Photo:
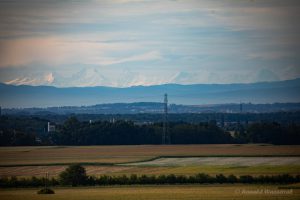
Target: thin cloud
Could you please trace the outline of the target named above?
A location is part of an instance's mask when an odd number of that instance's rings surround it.
[[[143,54],[135,55],[128,57],[120,59],[113,59],[109,58],[106,60],[99,60],[99,64],[106,65],[110,65],[123,63],[130,62],[143,61],[158,60],[162,59],[162,58],[161,54],[157,51],[152,51]]]
[[[76,1],[39,1],[25,0],[20,2],[10,1],[0,1],[0,82],[6,82],[12,84],[41,84],[77,86],[82,85],[94,85],[127,86],[139,84],[148,85],[168,82],[185,83],[210,83],[247,82],[263,80],[264,76],[258,76],[259,71],[266,69],[275,74],[281,79],[286,79],[300,76],[299,66],[300,28],[298,24],[300,1],[289,0],[285,1],[277,0],[252,1],[194,0],[175,1],[143,0],[88,0],[84,2]],[[73,76],[76,72],[94,67],[98,70],[98,76],[92,76],[94,71],[86,78],[79,78],[84,73],[78,73],[76,77],[77,81],[60,78],[58,72],[63,77]],[[127,80],[121,79],[130,75],[126,70],[133,72]],[[281,70],[286,66],[290,66],[287,72]]]

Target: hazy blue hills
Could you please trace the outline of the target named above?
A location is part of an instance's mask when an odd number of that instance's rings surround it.
[[[162,119],[161,115],[164,109],[164,104],[156,102],[138,102],[134,103],[122,103],[100,104],[88,106],[63,106],[59,107],[33,108],[6,108],[2,109],[2,113],[6,115],[18,115],[22,116],[31,115],[47,117],[61,115],[70,115],[77,114],[81,116],[89,116],[89,119],[99,119],[99,114],[101,119],[111,119],[115,117],[120,120],[120,116],[126,117],[121,119],[137,119],[127,116],[129,115],[140,114],[136,116],[139,120],[152,119],[154,118],[160,120]],[[240,113],[242,107],[242,113],[247,113],[249,114],[282,112],[291,114],[288,118],[293,120],[296,115],[296,119],[299,119],[300,103],[285,103],[263,104],[242,103],[242,104],[233,103],[229,104],[222,104],[200,105],[188,105],[170,104],[167,111],[171,114],[191,114],[200,113],[204,114],[219,113]],[[173,121],[179,121],[184,119],[175,115],[170,115]],[[281,118],[286,120],[288,116],[281,116]],[[103,118],[103,114],[108,116]],[[296,113],[294,115],[290,113]]]
[[[290,102],[300,102],[300,79],[283,81],[242,84],[201,84],[187,85],[171,84],[148,86],[137,86],[125,88],[121,88],[105,87],[101,86],[97,87],[80,87],[60,88],[49,86],[30,86],[24,85],[16,86],[12,85],[0,84],[0,106],[6,108],[31,107],[74,106],[91,105],[107,103],[116,103],[120,102],[124,103],[137,102],[162,102],[164,93],[168,93],[170,103],[191,105],[210,104],[238,103],[241,102],[261,103]]]

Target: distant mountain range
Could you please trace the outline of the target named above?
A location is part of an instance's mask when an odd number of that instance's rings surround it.
[[[78,87],[60,88],[49,86],[33,86],[21,85],[17,86],[4,84],[0,83],[0,107],[5,108],[43,107],[74,106],[91,105],[107,103],[116,103],[120,102],[124,103],[141,102],[162,102],[164,93],[168,93],[169,103],[178,104],[194,105],[213,104],[236,103],[242,102],[261,103],[273,103],[278,102],[282,103],[289,102],[300,102],[300,79],[283,81],[253,83],[247,84],[198,84],[188,85],[170,84],[147,86],[136,86],[124,88],[106,87],[101,86],[95,87]]]

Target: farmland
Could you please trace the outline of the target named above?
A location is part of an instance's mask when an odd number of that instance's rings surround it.
[[[21,177],[40,176],[44,176],[45,172],[49,172],[50,176],[55,177],[66,168],[68,163],[82,163],[85,167],[88,175],[100,175],[105,174],[109,175],[134,174],[151,174],[155,175],[164,174],[191,175],[199,173],[217,174],[221,173],[225,174],[246,175],[267,175],[288,173],[296,175],[299,174],[300,168],[299,158],[300,152],[300,146],[280,146],[261,144],[251,144],[241,145],[224,144],[220,145],[150,145],[128,146],[56,146],[26,147],[0,147],[0,176],[16,176]],[[253,160],[250,164],[240,163],[241,159]],[[169,164],[158,162],[161,160],[169,160],[175,159]],[[209,162],[199,162],[199,159],[210,160]],[[168,156],[171,158],[165,158],[162,156]],[[284,160],[290,161],[285,164]],[[227,163],[223,161],[227,159]]]
[[[222,165],[245,166],[268,165],[272,166],[281,165],[292,165],[296,163],[300,163],[300,157],[291,157],[285,156],[287,157],[199,157],[167,158],[159,158],[154,160],[142,162],[130,163],[126,165],[141,166],[187,166],[192,165],[190,166],[201,165]]]
[[[135,174],[142,175],[140,174],[155,175],[165,174],[188,175],[193,175],[199,173],[206,173],[211,175],[215,175],[221,173],[228,175],[232,174],[239,175],[272,175],[288,173],[294,175],[299,174],[300,169],[300,165],[280,166],[234,166],[230,165],[216,166],[206,165],[208,166],[170,166],[166,167],[140,166],[95,166],[87,165],[83,167],[85,167],[88,175],[93,175],[97,176],[105,174],[108,175],[126,175]],[[35,176],[40,177],[45,176],[45,172],[49,172],[49,176],[55,177],[68,166],[21,166],[19,167],[0,167],[0,177],[10,176],[27,177]]]
[[[248,144],[242,145],[228,144],[220,145],[150,145],[128,146],[55,146],[25,147],[0,147],[0,177],[14,176],[21,177],[29,177],[34,176],[43,177],[47,171],[51,177],[56,177],[71,163],[82,163],[88,174],[93,176],[108,175],[112,176],[138,174],[155,175],[169,174],[182,175],[194,175],[200,173],[204,173],[212,175],[222,174],[227,175],[233,174],[237,176],[246,175],[254,175],[252,176],[282,174],[299,175],[300,167],[299,159],[300,151],[300,146],[279,146],[263,144]],[[108,199],[112,200],[127,199],[209,199],[244,199],[248,200],[257,199],[286,199],[295,200],[300,198],[299,184],[291,185],[292,191],[288,185],[223,184],[207,184],[195,185],[162,185],[158,186],[152,185],[111,186],[71,188],[54,187],[55,194],[45,196],[36,194],[38,188],[24,189],[0,189],[0,200],[6,200],[10,199],[23,200],[56,199],[60,200],[69,199],[75,200],[80,199]],[[277,189],[282,186],[289,188],[284,190]]]
[[[52,165],[73,163],[106,164],[111,164],[131,162],[142,161],[161,156],[183,156],[187,157],[192,156],[259,156],[295,156],[300,155],[300,145],[279,145],[281,146],[262,144],[248,144],[242,145],[223,144],[219,145],[155,145],[105,146],[52,146],[30,147],[0,147],[0,166],[11,165],[18,166],[31,165]]]
[[[213,200],[222,199],[243,199],[247,200],[258,199],[270,200],[275,199],[280,199],[295,200],[300,198],[300,189],[277,189],[281,187],[277,185],[272,186],[268,185],[261,186],[257,185],[228,185],[194,185],[172,186],[167,185],[163,186],[124,186],[104,187],[82,188],[55,188],[56,194],[44,196],[36,194],[37,189],[14,189],[0,190],[0,199],[5,200],[13,199],[18,200],[33,200],[52,199],[61,200],[70,199],[74,200],[81,199],[99,200],[98,199],[123,200],[132,199],[130,200],[141,199],[147,200],[150,199],[164,200],[173,199],[192,199],[190,200],[199,199]]]

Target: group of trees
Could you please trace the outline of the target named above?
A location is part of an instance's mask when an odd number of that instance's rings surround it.
[[[293,124],[288,124],[284,126],[278,123],[272,122],[274,123],[269,123],[263,122],[265,123],[256,123],[252,124],[245,129],[241,129],[236,135],[235,140],[236,142],[245,143],[262,143],[283,144],[300,144],[300,126],[292,123]]]
[[[24,178],[18,179],[16,177],[6,178],[0,178],[0,187],[36,187],[43,186],[46,184],[52,186],[62,185],[63,186],[76,186],[87,185],[91,186],[100,185],[112,185],[153,184],[212,184],[216,183],[220,184],[227,183],[256,183],[263,184],[267,183],[278,184],[297,183],[300,182],[300,175],[294,176],[286,174],[281,175],[265,176],[263,175],[259,176],[255,176],[245,175],[238,177],[234,175],[230,175],[226,176],[222,174],[219,174],[215,176],[211,176],[207,174],[201,173],[195,175],[189,176],[169,174],[170,175],[139,175],[133,174],[129,176],[124,175],[118,176],[111,176],[103,175],[99,177],[87,176],[84,168],[78,164],[75,164],[70,166],[64,171],[60,174],[58,179],[53,178],[49,180],[44,178],[39,178],[33,177],[29,179]]]
[[[45,126],[48,122],[46,120],[35,117],[22,117],[0,116],[0,146],[9,146],[30,145],[36,145],[37,143],[37,138],[41,133],[45,132]]]
[[[46,132],[47,121],[39,118],[24,118],[2,116],[0,119],[0,146],[7,146],[30,145],[116,145],[161,144],[162,140],[163,125],[162,122],[146,124],[135,124],[133,121],[119,120],[112,122],[103,120],[95,121],[91,123],[87,121],[80,121],[75,117],[70,117],[61,124],[56,124],[56,131],[51,133]],[[295,123],[287,124],[281,124],[273,122],[262,122],[247,124],[240,124],[234,136],[230,135],[227,131],[217,126],[215,121],[209,122],[190,123],[184,122],[169,122],[168,127],[168,133],[170,136],[172,144],[209,144],[232,143],[261,143],[284,144],[300,144],[300,125]]]
[[[130,121],[119,121],[113,122],[103,121],[99,121],[91,123],[83,122],[79,122],[75,117],[71,117],[59,128],[57,132],[51,134],[51,139],[54,144],[69,145],[107,145],[114,144],[118,145],[141,144],[161,144],[162,132],[162,123],[142,125],[136,125]],[[214,124],[206,123],[191,124],[189,123],[177,122],[179,123],[169,123],[168,132],[170,135],[172,144],[190,144],[199,143],[203,144],[214,143],[232,143],[232,137]]]

